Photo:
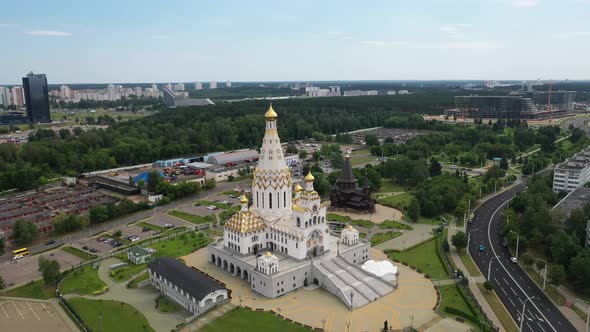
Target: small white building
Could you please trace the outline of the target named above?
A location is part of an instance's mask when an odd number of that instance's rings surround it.
[[[584,184],[590,180],[590,146],[561,163],[557,164],[554,170],[553,187],[553,191],[561,191],[570,192],[579,187],[584,186]]]
[[[227,289],[221,284],[200,271],[188,267],[178,260],[168,257],[162,257],[155,260],[148,265],[151,283],[157,290],[177,303],[195,316],[198,316],[215,306],[223,304],[229,300]]]
[[[266,252],[266,254],[257,258],[257,266],[258,266],[257,270],[262,273],[268,275],[279,272],[279,259],[274,255],[270,252]]]
[[[359,241],[359,232],[350,225],[349,225],[341,232],[341,236],[340,240],[342,244],[343,243],[347,245],[356,245]]]

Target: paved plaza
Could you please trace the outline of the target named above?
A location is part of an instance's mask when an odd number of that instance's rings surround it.
[[[182,257],[187,264],[203,271],[226,284],[227,288],[232,290],[232,304],[274,311],[289,319],[311,326],[319,328],[323,326],[322,320],[326,321],[326,331],[346,331],[348,323],[351,331],[376,331],[383,327],[383,323],[386,319],[394,329],[399,329],[410,325],[410,315],[414,316],[413,322],[414,326],[419,326],[439,316],[432,311],[436,301],[436,293],[430,280],[408,268],[399,265],[399,288],[386,296],[361,308],[351,311],[335,296],[320,288],[314,290],[302,288],[275,299],[269,299],[251,291],[248,283],[207,262],[207,249],[203,248],[192,254]],[[384,253],[371,248],[371,258],[382,259]]]

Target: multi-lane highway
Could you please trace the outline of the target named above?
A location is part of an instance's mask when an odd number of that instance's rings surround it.
[[[470,237],[469,250],[475,262],[486,278],[489,274],[496,293],[516,322],[520,325],[523,304],[526,300],[526,306],[522,331],[547,332],[552,331],[559,332],[576,330],[573,326],[522,269],[519,265],[511,261],[511,254],[508,249],[502,246],[502,237],[499,233],[503,217],[502,213],[509,201],[518,193],[526,189],[526,184],[523,182],[481,204],[475,211],[472,223],[468,225],[467,230]],[[480,245],[484,245],[484,250],[480,252]],[[491,271],[487,270],[491,260]]]

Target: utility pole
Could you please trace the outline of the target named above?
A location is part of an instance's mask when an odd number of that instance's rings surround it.
[[[520,324],[519,331],[522,331],[523,329],[523,325],[525,317],[524,318],[525,312],[525,308],[527,301],[534,299],[536,297],[532,296],[534,297],[528,297],[523,303],[523,307],[521,315],[521,319]]]
[[[519,245],[519,235],[518,233],[514,231],[510,231],[510,233],[515,233],[517,236],[516,252],[516,254],[515,258],[518,259]]]
[[[499,259],[498,256],[495,256],[491,258],[489,262],[488,268],[488,272],[487,281],[490,281],[491,273],[491,264],[494,259]]]

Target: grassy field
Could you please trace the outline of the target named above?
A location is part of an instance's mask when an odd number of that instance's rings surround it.
[[[401,186],[397,184],[390,180],[384,180],[386,179],[382,180],[381,186],[377,192],[376,190],[376,193],[397,192],[403,192],[407,191]]]
[[[373,156],[366,157],[368,156],[358,157],[354,157],[354,156],[350,159],[352,167],[353,166],[364,164],[366,164],[374,161],[374,160],[378,158]]]
[[[416,222],[414,222],[419,224],[436,225],[440,225],[441,223],[441,221],[435,218],[431,218],[420,216]]]
[[[358,220],[352,220],[351,223],[354,226],[360,226],[362,227],[369,228],[373,227],[374,223],[368,220],[364,220],[360,219]]]
[[[386,233],[380,233],[374,234],[371,238],[371,245],[374,246],[381,243],[397,237],[402,235],[402,233],[400,232],[388,232]]]
[[[149,246],[157,251],[154,254],[155,257],[167,256],[174,257],[178,257],[186,255],[191,253],[196,250],[201,248],[207,245],[211,240],[202,233],[191,233],[195,235],[194,239],[191,235],[182,236],[182,235],[173,239],[152,244]]]
[[[462,295],[458,285],[453,284],[451,285],[440,286],[439,290],[441,298],[441,302],[439,306],[440,310],[446,314],[454,317],[455,315],[451,313],[447,313],[444,309],[448,307],[453,308],[473,317],[477,320],[476,322],[468,321],[475,329],[475,331],[481,331],[478,320],[479,315],[476,313],[475,309],[472,304],[468,302],[466,298]]]
[[[483,295],[500,321],[502,325],[507,332],[517,332],[518,328],[516,324],[512,318],[493,291],[488,291],[484,288],[482,283],[477,283],[477,285]]]
[[[414,266],[430,276],[432,279],[447,278],[448,276],[442,262],[441,261],[436,252],[436,237],[423,243],[413,248],[399,252],[393,251],[389,253],[390,257]]]
[[[111,271],[110,275],[112,279],[116,282],[121,282],[126,281],[134,275],[139,273],[147,267],[147,264],[141,264],[137,265],[127,261],[128,265],[127,267],[118,268],[118,269]]]
[[[149,279],[149,274],[147,270],[140,275],[131,281],[129,283],[127,286],[129,288],[137,288],[138,284],[142,281]]]
[[[143,221],[135,224],[135,225],[143,228],[144,227],[150,228],[150,230],[157,231],[155,230],[164,231],[164,229],[163,227],[151,224],[152,223],[144,222]]]
[[[480,272],[471,258],[467,253],[466,250],[462,250],[459,252],[459,256],[461,260],[465,266],[470,275],[474,277],[481,276]]]
[[[410,226],[396,221],[387,220],[379,224],[379,228],[383,229],[392,228],[407,230],[413,230],[413,227]]]
[[[24,285],[8,291],[6,292],[6,296],[13,297],[20,297],[40,299],[47,299],[55,297],[56,295],[54,286],[45,287],[43,280],[38,280],[36,281],[32,281]]]
[[[384,198],[378,200],[378,203],[383,205],[397,209],[402,211],[406,211],[407,208],[413,199],[414,199],[414,195],[410,193],[405,193],[397,195],[391,196]]]
[[[73,298],[68,301],[75,310],[92,331],[97,332],[120,331],[133,332],[154,331],[150,326],[145,316],[130,305],[121,302],[108,300],[90,300],[83,298]]]
[[[293,332],[309,332],[313,330],[285,321],[268,312],[260,312],[252,311],[242,308],[237,308],[214,320],[199,330],[203,332],[249,332],[270,331]]]
[[[352,219],[350,217],[346,216],[344,216],[332,213],[328,213],[327,216],[328,221],[334,221],[344,223],[348,222]]]
[[[176,217],[195,224],[201,224],[215,222],[216,220],[215,216],[213,215],[203,216],[195,215],[181,211],[175,210],[173,210],[168,212],[169,215]]]
[[[99,292],[107,286],[99,277],[96,269],[92,269],[92,265],[88,265],[71,273],[60,283],[60,293],[64,294],[68,294],[89,295],[94,293],[92,292]]]
[[[68,246],[64,246],[66,247],[60,248],[64,251],[85,260],[89,260],[93,259],[97,257],[97,255],[90,253],[84,251],[73,247]]]
[[[177,304],[172,301],[165,296],[161,295],[156,298],[157,307],[159,311],[163,313],[171,313],[176,312],[180,309]]]
[[[241,209],[241,207],[239,206],[232,206],[232,207],[226,210],[219,213],[219,219],[222,220],[228,220],[233,214]]]

